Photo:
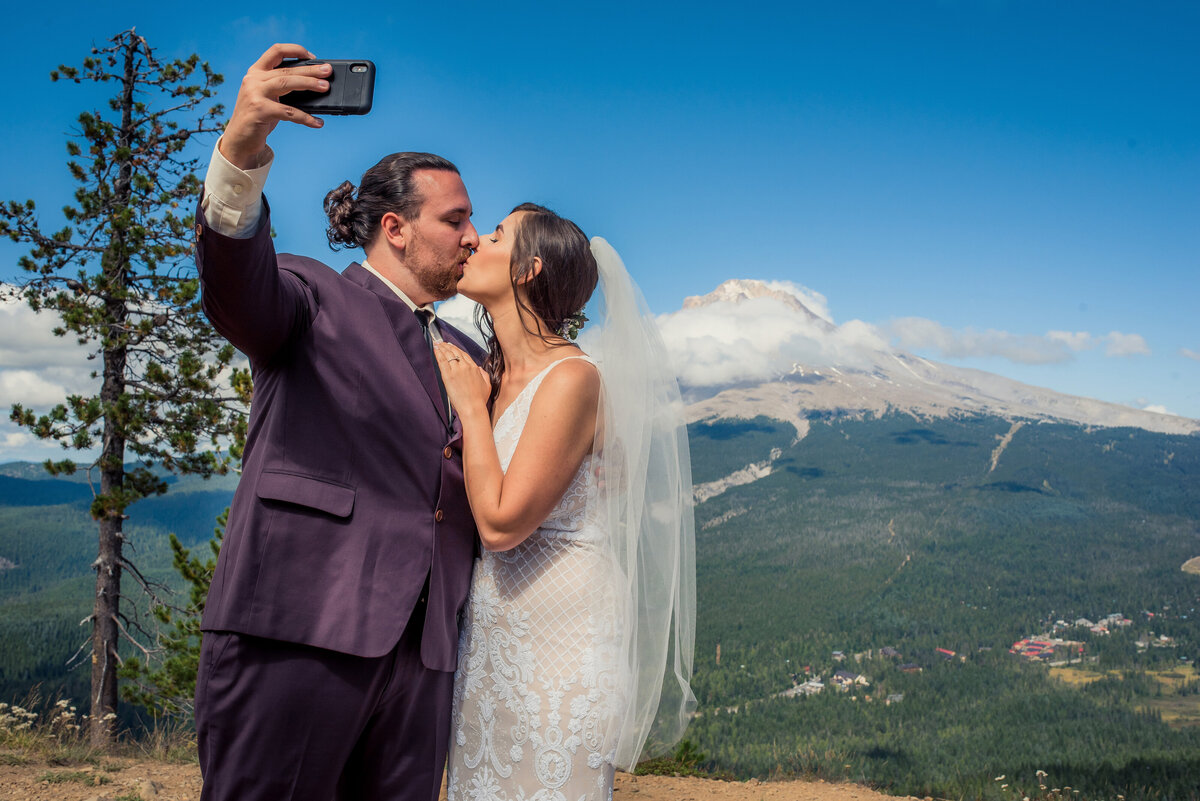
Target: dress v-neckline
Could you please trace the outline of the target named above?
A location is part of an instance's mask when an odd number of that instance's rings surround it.
[[[588,356],[582,354],[568,356],[551,362],[531,378],[512,400],[495,419],[492,424],[493,433],[497,430],[504,419],[518,404],[530,387],[540,384],[540,379],[556,365],[567,360],[578,359],[591,360]]]

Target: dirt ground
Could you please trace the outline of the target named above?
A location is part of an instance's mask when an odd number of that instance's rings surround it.
[[[114,759],[98,766],[57,766],[0,750],[0,801],[198,801],[202,786],[197,765]],[[800,781],[778,782],[730,782],[702,779],[618,774],[614,796],[618,801],[892,801],[896,799],[856,785]]]

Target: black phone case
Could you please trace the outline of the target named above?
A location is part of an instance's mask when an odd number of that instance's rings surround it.
[[[372,107],[375,76],[375,64],[367,60],[316,59],[312,60],[291,60],[281,63],[280,68],[328,63],[334,68],[328,79],[330,86],[328,92],[323,93],[304,91],[290,92],[280,97],[281,102],[314,115],[360,115],[368,113]]]

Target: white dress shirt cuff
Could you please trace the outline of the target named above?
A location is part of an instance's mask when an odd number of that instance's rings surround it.
[[[210,227],[219,233],[234,238],[250,238],[256,229],[262,212],[262,198],[264,186],[273,161],[273,151],[267,146],[264,161],[251,170],[242,170],[231,163],[220,153],[218,142],[214,149],[205,180],[205,192],[201,205],[201,209]]]

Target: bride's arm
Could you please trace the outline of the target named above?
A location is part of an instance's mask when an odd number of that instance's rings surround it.
[[[463,462],[467,494],[483,547],[493,551],[509,550],[522,542],[543,522],[562,497],[593,443],[601,380],[595,367],[587,361],[572,359],[553,367],[536,391],[522,434],[506,472],[502,472],[486,405],[487,380],[468,358],[440,344],[436,351],[445,386],[463,426]]]

